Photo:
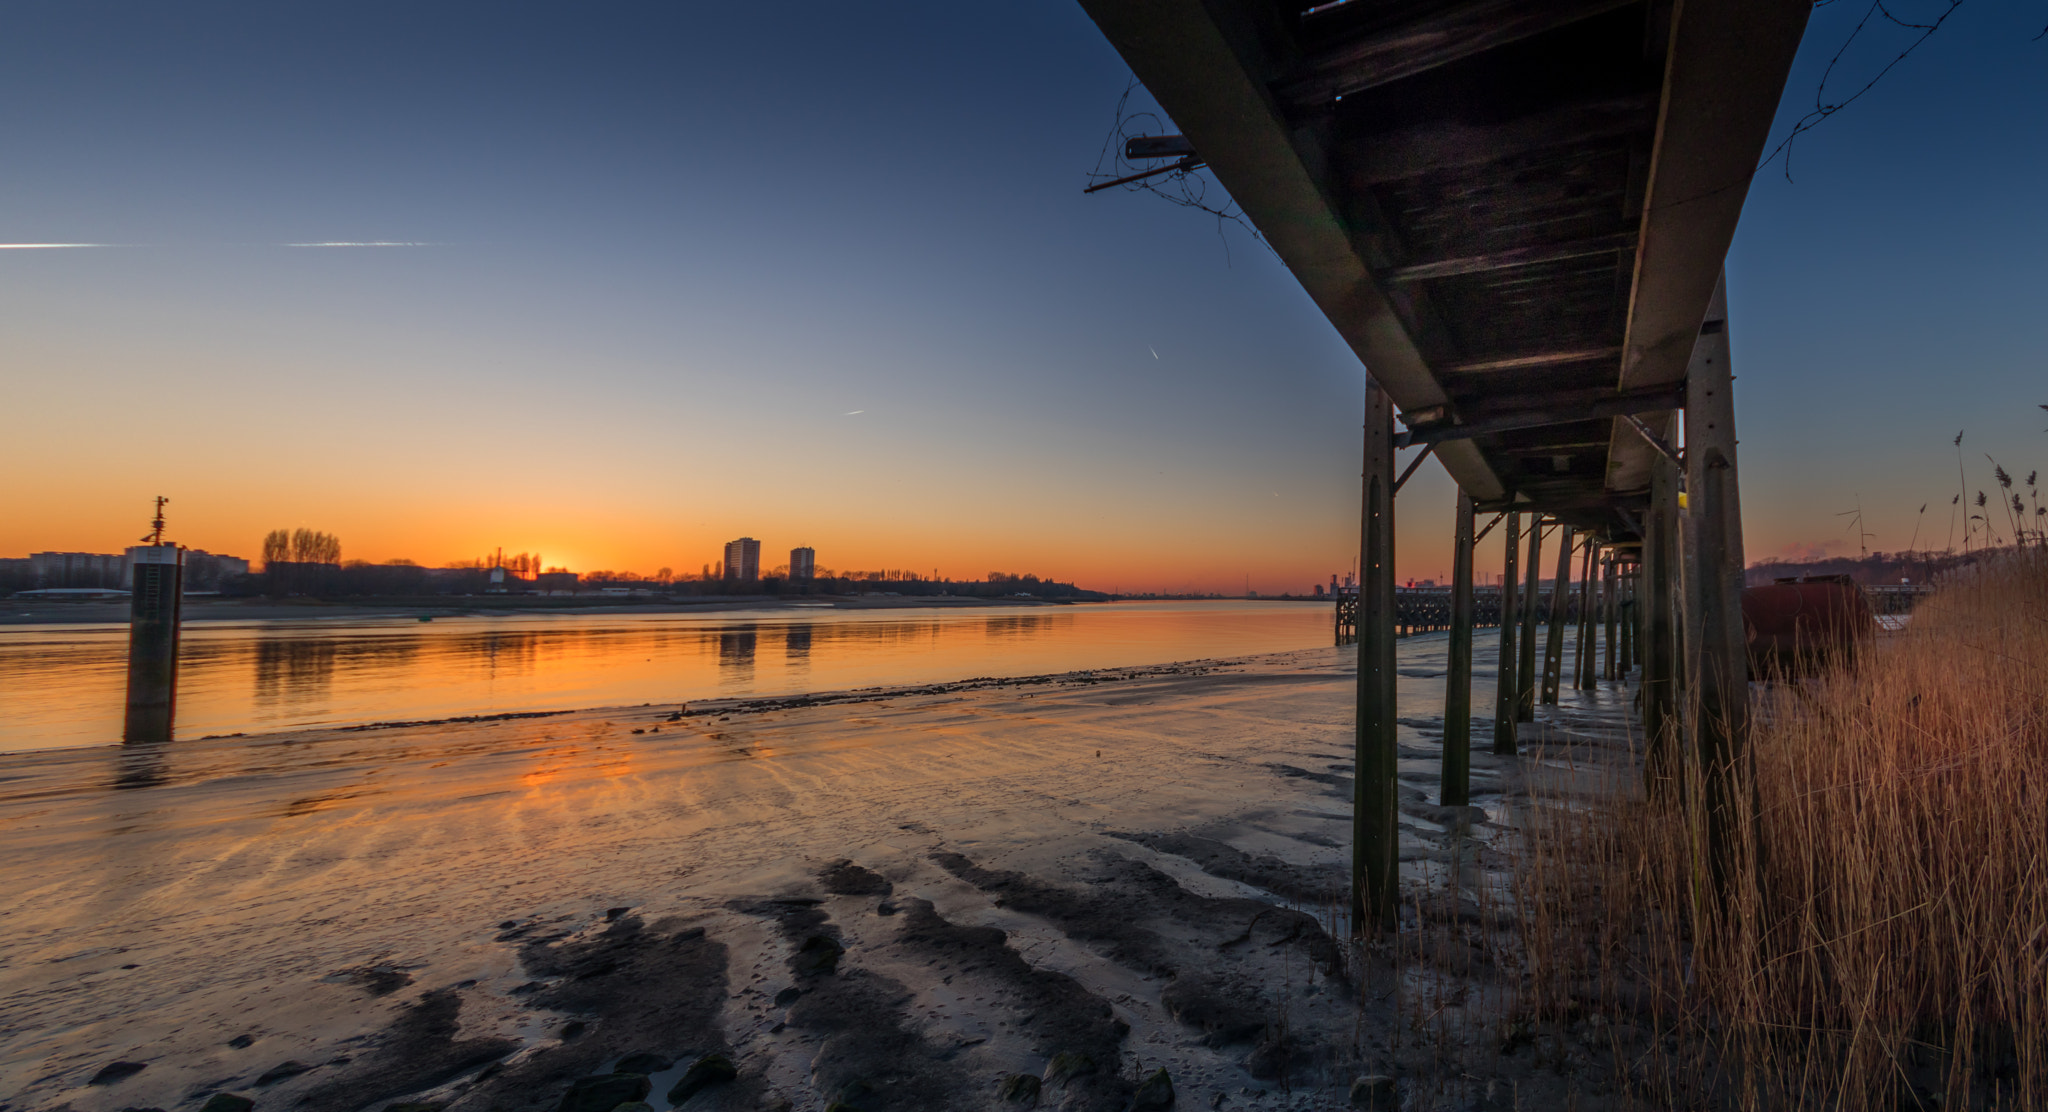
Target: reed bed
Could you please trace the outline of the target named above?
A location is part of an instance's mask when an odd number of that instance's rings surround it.
[[[1514,869],[1527,1013],[1536,1024],[1604,1032],[1617,1090],[1657,1107],[1868,1109],[1927,1108],[2048,1109],[2048,555],[2036,546],[1979,564],[1923,602],[1906,628],[1810,680],[1758,686],[1749,762],[1732,771],[1737,829],[1718,881],[1708,861],[1701,768],[1692,768],[1676,800],[1651,803],[1634,786],[1632,765],[1613,763],[1599,788],[1536,785]]]

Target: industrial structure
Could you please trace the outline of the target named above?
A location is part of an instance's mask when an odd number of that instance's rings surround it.
[[[1667,788],[1684,767],[1704,770],[1710,847],[1731,836],[1718,786],[1742,753],[1746,688],[1740,604],[1743,564],[1722,266],[1811,7],[1805,0],[1336,0],[1080,0],[1182,134],[1131,141],[1125,155],[1206,165],[1362,361],[1366,374],[1360,589],[1353,909],[1360,924],[1392,924],[1397,906],[1394,510],[1397,448],[1433,453],[1459,485],[1443,801],[1463,803],[1472,621],[1471,548],[1478,514],[1504,514],[1503,621],[1496,751],[1514,752],[1535,698],[1556,695],[1564,591],[1540,614],[1533,593],[1552,536],[1557,584],[1600,578],[1604,594],[1579,606],[1581,630],[1607,633],[1609,675],[1639,655],[1651,788]],[[1538,671],[1537,624],[1554,631]],[[1583,643],[1576,684],[1594,671]],[[1681,684],[1697,713],[1679,715]]]

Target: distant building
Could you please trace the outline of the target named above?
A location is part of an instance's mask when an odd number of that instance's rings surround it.
[[[760,542],[752,538],[743,537],[726,544],[725,551],[723,577],[726,581],[749,582],[759,580]]]
[[[789,561],[789,574],[792,579],[808,580],[815,577],[815,550],[810,547],[799,547],[791,550]]]
[[[564,571],[541,572],[535,579],[535,588],[544,593],[565,592],[572,593],[576,590],[579,578],[577,573]]]
[[[41,552],[30,555],[31,574],[39,588],[124,588],[128,570],[126,555],[73,552]]]

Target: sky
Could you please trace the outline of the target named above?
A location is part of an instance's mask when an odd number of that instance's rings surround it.
[[[309,526],[341,536],[345,558],[443,563],[505,548],[580,570],[695,571],[740,534],[762,539],[765,565],[806,544],[825,568],[1036,573],[1106,590],[1303,591],[1355,559],[1362,367],[1276,259],[1239,230],[1140,193],[1081,194],[1130,73],[1077,6],[1065,4],[104,4],[68,0],[8,5],[0,32],[0,242],[107,246],[0,249],[1,553],[119,549],[144,533],[153,495],[169,495],[173,537],[193,547],[253,557],[266,530]],[[1859,507],[1872,549],[1946,543],[1961,429],[1966,489],[1991,488],[1987,451],[2017,473],[2048,464],[2047,213],[2048,41],[2032,41],[2048,12],[1971,0],[1873,91],[1798,141],[1789,182],[1775,168],[1756,180],[1728,266],[1749,556],[1856,551],[1846,512]],[[1400,497],[1397,564],[1403,578],[1442,578],[1448,569],[1454,486],[1429,462]],[[1861,14],[1841,1],[1817,9],[1781,115],[1780,134],[1809,106],[1822,68]],[[1856,76],[1881,67],[1896,36],[1844,61]]]

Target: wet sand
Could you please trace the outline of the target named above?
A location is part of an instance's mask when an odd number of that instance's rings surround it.
[[[0,1106],[8,1110],[194,1108],[212,1092],[242,1093],[263,1109],[354,1110],[420,1100],[458,1109],[557,1109],[571,1083],[647,1053],[654,1109],[700,1054],[728,1056],[739,1076],[688,1098],[686,1108],[996,1108],[1005,1077],[1046,1075],[1040,1107],[1122,1109],[1153,1070],[1167,1068],[1182,1107],[1342,1107],[1355,1077],[1401,1071],[1398,1006],[1361,983],[1359,955],[1340,943],[1348,863],[1353,650],[1320,649],[1255,658],[734,705],[667,706],[181,742],[158,752],[97,749],[0,756]],[[1443,639],[1403,642],[1403,855],[1415,875],[1464,856],[1500,815],[1502,779],[1517,762],[1473,753],[1475,809],[1435,808]],[[1078,1054],[1096,1071],[1057,1081]],[[1507,1091],[1458,1106],[1509,1107]],[[1490,637],[1474,671],[1490,678]]]

